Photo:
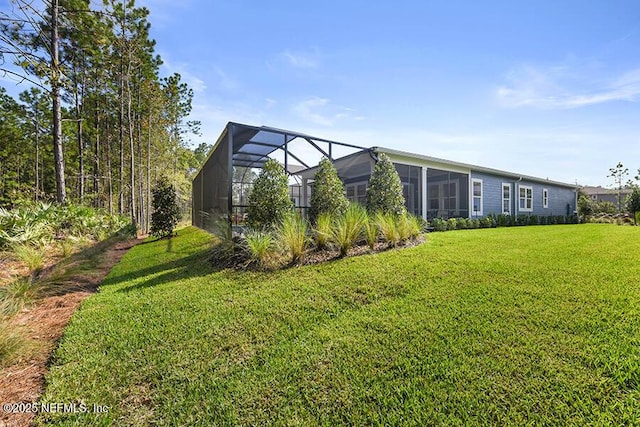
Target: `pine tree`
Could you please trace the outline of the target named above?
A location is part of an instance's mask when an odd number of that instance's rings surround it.
[[[249,226],[255,229],[267,229],[275,227],[284,217],[293,211],[293,203],[290,198],[288,184],[288,178],[283,167],[275,159],[269,159],[265,164],[254,184],[248,199],[249,205],[247,222]]]
[[[406,211],[402,183],[396,170],[392,162],[384,153],[380,153],[378,157],[378,161],[370,178],[367,190],[367,210],[371,213],[379,212],[397,215],[403,215]]]
[[[314,177],[313,191],[310,202],[309,219],[311,223],[315,223],[317,216],[322,213],[326,212],[334,216],[340,216],[345,213],[349,205],[349,203],[345,195],[343,183],[339,178],[336,170],[332,163],[327,158],[323,158],[319,164],[319,168]]]

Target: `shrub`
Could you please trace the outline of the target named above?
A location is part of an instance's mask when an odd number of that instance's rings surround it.
[[[617,209],[615,204],[611,202],[605,201],[595,202],[594,213],[602,213],[613,214],[617,212]]]
[[[333,164],[327,158],[323,158],[319,164],[319,168],[314,177],[313,189],[310,200],[309,219],[312,224],[316,222],[318,215],[322,213],[328,213],[335,216],[340,216],[344,214],[349,205],[349,201],[346,199],[343,183],[339,178],[336,170]]]
[[[163,177],[157,183],[152,192],[152,205],[154,210],[151,216],[151,235],[158,237],[165,237],[173,235],[174,229],[177,225],[180,218],[180,214],[176,192],[175,188],[167,179]]]
[[[636,186],[633,189],[631,194],[627,197],[626,202],[626,210],[630,213],[634,220],[634,224],[637,225],[638,221],[638,215],[640,212],[640,187]]]
[[[480,220],[480,227],[483,228],[490,228],[494,226],[494,222],[492,218],[490,216],[486,216],[481,219]]]
[[[246,233],[245,238],[246,244],[248,251],[249,258],[254,262],[261,266],[265,266],[267,262],[272,256],[276,241],[272,235],[268,232],[252,230]]]
[[[578,213],[581,217],[585,218],[585,217],[593,215],[595,212],[595,203],[591,200],[589,196],[584,193],[580,192],[578,199],[577,207]]]
[[[284,217],[293,211],[293,204],[290,198],[288,184],[288,178],[282,166],[275,159],[268,159],[256,180],[248,198],[247,223],[251,228],[267,230],[276,227]]]
[[[434,231],[446,231],[447,229],[447,221],[441,218],[434,218],[431,222],[432,227],[433,225]]]
[[[547,225],[548,221],[548,217],[546,216],[543,216],[539,217],[539,224],[542,225]]]
[[[327,248],[329,245],[331,240],[332,226],[332,222],[333,220],[332,215],[327,212],[322,212],[317,216],[316,221],[316,225],[314,231],[314,235],[317,248],[321,250]]]
[[[456,218],[449,218],[447,221],[447,230],[456,230],[457,228],[458,222]]]
[[[539,220],[538,216],[534,215],[530,215],[529,218],[529,225],[537,225],[539,224]]]
[[[480,228],[480,220],[478,219],[475,219],[471,220],[471,226],[470,228],[476,229]]]
[[[379,212],[400,215],[406,211],[402,183],[396,170],[392,162],[384,153],[380,153],[367,187],[367,199],[366,206],[369,213],[374,213]]]
[[[356,203],[350,205],[344,215],[339,218],[332,230],[332,239],[339,248],[341,256],[345,256],[348,252],[359,239],[365,223],[367,220],[367,216],[366,212],[362,206]]]
[[[303,255],[308,241],[307,231],[308,227],[305,219],[301,215],[296,212],[292,212],[285,217],[280,226],[278,232],[279,240],[283,247],[291,256],[291,261],[294,263],[299,262]]]

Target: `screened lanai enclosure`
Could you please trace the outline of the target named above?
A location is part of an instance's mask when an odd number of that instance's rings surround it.
[[[297,208],[304,214],[308,205],[307,201],[310,194],[310,181],[303,182],[300,172],[316,166],[323,157],[333,160],[357,151],[362,151],[363,147],[316,137],[296,132],[262,126],[258,127],[244,124],[229,122],[225,128],[193,181],[192,188],[192,223],[201,228],[210,229],[219,217],[228,218],[235,225],[242,225],[246,219],[248,200],[253,182],[268,159],[273,157],[282,164],[289,177],[289,186],[291,198]]]
[[[408,212],[426,219],[460,217],[468,217],[470,200],[470,172],[459,168],[451,168],[430,158],[428,162],[417,164],[415,160],[381,147],[367,148],[290,131],[263,126],[259,127],[236,123],[228,123],[193,182],[193,224],[201,228],[211,229],[218,218],[223,217],[236,226],[242,226],[246,220],[249,196],[254,181],[267,160],[272,157],[282,164],[289,177],[289,189],[292,202],[302,214],[306,214],[313,189],[313,182],[319,161],[324,157],[332,160],[344,185],[346,196],[350,201],[365,204],[367,184],[379,155],[382,151],[391,157],[402,183],[405,202]]]

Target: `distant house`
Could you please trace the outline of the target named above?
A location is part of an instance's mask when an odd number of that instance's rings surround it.
[[[592,201],[597,202],[609,202],[614,204],[619,211],[621,209],[621,205],[625,200],[628,195],[631,194],[632,190],[627,188],[624,188],[620,190],[616,189],[610,189],[604,188],[600,186],[585,186],[580,189],[589,196]]]
[[[224,215],[233,218],[243,218],[247,207],[233,190],[246,184],[234,181],[233,170],[237,168],[261,168],[269,157],[278,156],[292,179],[291,192],[295,204],[302,212],[309,206],[317,160],[323,156],[332,160],[345,186],[346,196],[353,202],[365,203],[367,184],[379,155],[384,152],[394,163],[403,185],[403,191],[408,211],[425,219],[462,217],[479,218],[492,214],[554,216],[574,214],[577,203],[577,189],[574,185],[536,177],[381,147],[366,148],[315,137],[295,132],[263,126],[259,127],[229,122],[193,182],[193,224],[206,229],[205,221],[211,214]],[[307,164],[301,153],[313,152],[317,155],[313,166]],[[342,153],[347,149],[351,150],[350,155]],[[300,151],[294,152],[296,146]]]

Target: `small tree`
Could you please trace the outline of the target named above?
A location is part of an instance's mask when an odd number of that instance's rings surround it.
[[[152,192],[152,203],[154,211],[151,216],[151,236],[162,237],[172,236],[174,229],[177,225],[180,217],[180,212],[175,188],[167,179],[163,177],[157,183]]]
[[[254,229],[266,229],[273,228],[282,221],[284,217],[293,211],[293,203],[290,198],[288,184],[288,178],[282,166],[275,159],[269,159],[256,179],[248,199],[247,224]]]
[[[617,210],[620,211],[622,210],[622,195],[623,183],[624,179],[629,173],[628,169],[623,166],[622,162],[620,162],[613,168],[609,169],[610,174],[607,176],[614,179],[617,191]]]
[[[382,152],[378,157],[378,161],[370,178],[367,190],[367,210],[371,213],[379,212],[400,215],[404,214],[406,211],[402,185],[400,178],[391,160]]]
[[[640,187],[634,186],[632,193],[627,197],[626,204],[627,209],[634,218],[634,224],[637,225],[638,219],[639,214],[640,216]]]
[[[577,207],[578,211],[578,215],[583,219],[594,214],[595,204],[585,192],[579,189],[578,196],[578,202]]]
[[[318,215],[324,212],[336,217],[341,216],[345,213],[349,205],[349,203],[345,195],[343,183],[340,179],[334,166],[328,158],[323,158],[319,164],[319,168],[314,177],[314,183],[313,190],[310,201],[309,218],[310,222],[315,224]]]

